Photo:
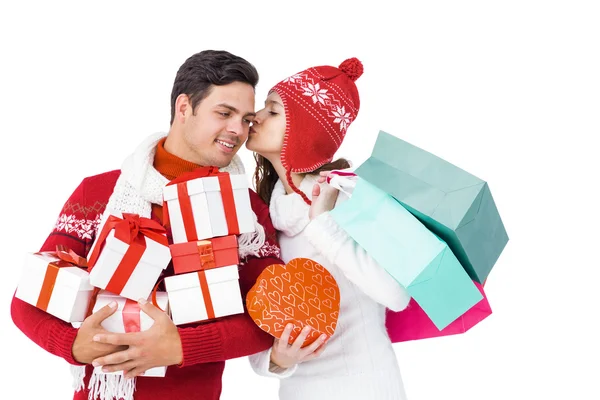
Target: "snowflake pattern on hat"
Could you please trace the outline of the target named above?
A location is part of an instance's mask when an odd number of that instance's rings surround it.
[[[348,103],[348,99],[338,99],[335,94],[329,93],[328,89],[322,88],[319,82],[312,78],[307,74],[296,74],[287,78],[282,82],[293,84],[298,91],[303,91],[302,95],[311,98],[313,104],[318,105],[326,114],[332,122],[339,125],[339,129],[343,135],[353,120],[350,112],[346,112],[346,108],[341,102]],[[341,143],[342,137],[335,137]]]

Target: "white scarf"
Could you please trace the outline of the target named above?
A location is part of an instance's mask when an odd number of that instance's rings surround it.
[[[136,214],[150,219],[152,210],[152,204],[163,205],[163,188],[169,181],[153,167],[157,144],[165,137],[167,133],[158,133],[149,137],[123,162],[120,175],[107,205],[106,209]],[[136,379],[124,380],[123,375],[98,373],[94,370],[88,386],[89,391],[89,400],[100,398],[100,400],[108,400],[117,399],[132,400]],[[241,261],[249,255],[256,255],[265,242],[265,230],[258,222],[256,215],[254,214],[255,232],[238,235],[239,256]],[[82,390],[84,386],[85,366],[72,366],[71,370],[74,380],[73,385],[76,391]],[[244,174],[245,170],[241,159],[236,155],[228,166],[218,170],[234,174]],[[149,379],[162,379],[160,378],[145,378]]]
[[[272,222],[275,229],[289,237],[294,237],[303,231],[310,221],[309,216],[309,206],[298,193],[294,192],[288,194],[280,178],[275,185],[271,197],[269,210]],[[314,184],[317,183],[317,178],[313,175],[306,173],[298,187],[306,195],[310,196]]]

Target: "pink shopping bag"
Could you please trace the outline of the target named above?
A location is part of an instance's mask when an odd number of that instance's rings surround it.
[[[408,306],[405,310],[398,312],[387,310],[386,317],[386,327],[392,343],[452,335],[464,333],[480,322],[492,313],[492,311],[481,284],[474,282],[477,287],[484,296],[482,300],[471,308],[464,314],[440,331],[414,299],[411,300]]]

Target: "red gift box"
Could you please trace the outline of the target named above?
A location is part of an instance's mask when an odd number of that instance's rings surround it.
[[[171,244],[170,248],[173,262],[174,274],[181,274],[203,270],[234,265],[238,265],[239,261],[237,237],[233,235],[185,243]]]

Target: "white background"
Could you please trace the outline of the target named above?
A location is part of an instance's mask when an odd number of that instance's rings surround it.
[[[366,73],[357,81],[363,106],[339,153],[359,164],[367,158],[380,128],[444,158],[488,182],[511,239],[485,286],[495,313],[465,335],[395,345],[409,399],[600,399],[598,358],[598,267],[599,214],[597,140],[600,129],[600,14],[596,1],[428,1],[396,2],[394,12],[383,1],[341,2],[194,1],[190,2],[100,2],[94,7],[87,2],[41,1],[3,2],[0,8],[0,108],[2,191],[2,275],[0,295],[2,393],[15,393],[14,397],[65,399],[72,397],[67,363],[41,350],[16,329],[10,318],[9,305],[19,277],[23,253],[37,250],[51,229],[64,202],[83,177],[119,167],[122,159],[149,133],[168,129],[170,90],[177,69],[188,56],[203,49],[225,49],[249,59],[262,75],[257,91],[257,106],[261,104],[270,86],[286,76],[310,66],[339,63],[352,56],[362,59]],[[277,381],[255,376],[245,358],[227,362],[222,399],[276,399]],[[240,152],[250,172],[254,165],[247,149]]]

